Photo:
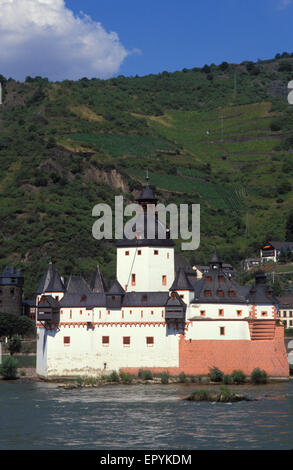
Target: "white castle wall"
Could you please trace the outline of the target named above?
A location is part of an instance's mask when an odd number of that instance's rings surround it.
[[[38,364],[37,373],[44,376],[74,376],[98,375],[104,371],[117,370],[129,367],[178,367],[179,359],[179,335],[172,329],[167,328],[163,324],[129,325],[114,325],[109,324],[102,326],[95,326],[94,330],[83,326],[61,326],[60,331],[56,332],[43,330],[38,340],[40,352],[46,337],[47,349],[47,369],[46,371],[41,360]],[[103,345],[102,336],[109,336],[110,342],[108,346]],[[130,336],[130,345],[123,345],[123,336]],[[154,342],[153,346],[147,345],[146,337],[154,337]],[[64,337],[70,337],[70,344],[64,344]]]
[[[186,339],[197,340],[219,340],[223,341],[228,340],[250,340],[250,333],[248,323],[247,321],[216,321],[202,320],[196,321],[196,320],[189,323],[188,329],[186,333]],[[221,328],[224,328],[224,335],[221,335]]]
[[[174,280],[174,249],[170,247],[146,247],[136,248],[132,247],[126,248],[119,247],[117,250],[117,279],[123,288],[127,286],[127,291],[146,292],[168,291]],[[135,274],[136,279],[135,286],[132,285],[131,278],[131,274]],[[166,275],[166,285],[163,284],[162,279]]]

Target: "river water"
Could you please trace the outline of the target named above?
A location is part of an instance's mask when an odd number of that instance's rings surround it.
[[[0,449],[12,450],[51,449],[110,449],[140,449],[185,450],[208,449],[264,449],[293,449],[293,382],[256,386],[232,387],[232,390],[240,391],[261,400],[229,404],[219,403],[199,403],[180,400],[199,386],[193,385],[122,385],[66,390],[51,384],[39,382],[0,381]]]

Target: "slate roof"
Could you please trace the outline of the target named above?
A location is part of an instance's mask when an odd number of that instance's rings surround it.
[[[45,272],[39,285],[37,290],[37,294],[39,294],[49,292],[63,292],[65,291],[65,287],[59,275],[57,270],[53,266],[52,262],[50,262],[46,272]]]
[[[104,293],[95,293],[83,294],[83,295],[71,293],[71,294],[66,293],[63,298],[59,301],[60,307],[83,307],[87,308],[100,307],[104,307],[106,304],[106,297]]]
[[[112,283],[112,284],[109,290],[106,294],[119,295],[124,295],[125,293],[125,291],[122,287],[120,283],[116,280]]]
[[[254,286],[250,289],[249,294],[249,302],[251,303],[265,305],[274,304],[278,303],[277,299],[268,294],[272,291],[266,283],[266,275],[262,270],[258,270],[255,274],[255,282]]]
[[[99,266],[97,266],[96,270],[91,280],[90,284],[90,288],[92,291],[93,292],[98,293],[102,293],[106,291],[106,285],[103,277],[99,269]]]
[[[175,278],[175,279],[171,287],[170,286],[170,290],[187,290],[192,291],[193,289],[193,287],[190,282],[184,269],[182,268],[180,268],[177,272]]]
[[[122,306],[125,307],[157,307],[164,306],[167,301],[169,297],[169,292],[126,292],[123,299]]]
[[[169,246],[173,247],[175,245],[173,240],[170,238],[170,234],[169,230],[158,218],[157,214],[154,216],[143,211],[138,217],[136,222],[133,226],[133,232],[137,231],[140,238],[135,237],[132,239],[126,236],[125,231],[123,239],[117,240],[116,246],[131,247],[154,246],[158,247],[163,246]],[[153,234],[152,238],[148,238],[148,228]],[[143,233],[140,229],[141,226],[143,229]]]
[[[60,305],[58,300],[57,300],[50,295],[45,295],[47,296],[42,296],[38,305],[38,309],[46,307],[55,308],[59,308]]]
[[[225,304],[229,303],[236,304],[247,303],[247,299],[242,289],[231,277],[227,271],[223,269],[222,263],[215,251],[214,255],[209,263],[209,269],[199,281],[191,282],[194,288],[195,295],[194,300],[190,303],[214,303]],[[208,290],[210,295],[206,295]],[[221,293],[224,295],[219,295]]]
[[[293,293],[289,293],[289,292],[285,294],[275,298],[278,300],[279,308],[283,308],[281,309],[288,308],[293,308]]]
[[[144,187],[143,188],[137,200],[140,203],[145,201],[148,202],[155,204],[156,204],[157,200],[157,199],[153,190],[149,185],[149,183],[146,183],[148,184]]]
[[[69,294],[75,294],[84,295],[92,293],[88,285],[81,275],[71,275],[66,285],[66,293]]]

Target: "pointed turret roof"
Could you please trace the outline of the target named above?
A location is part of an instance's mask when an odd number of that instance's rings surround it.
[[[170,289],[171,290],[188,290],[192,291],[193,289],[183,268],[181,268],[177,271],[175,279]]]
[[[52,262],[50,262],[46,271],[42,278],[37,290],[37,294],[39,294],[49,292],[63,292],[65,291],[65,287],[59,275],[57,270],[53,266]]]
[[[91,291],[88,285],[81,275],[71,275],[69,279],[68,280],[66,287],[66,294],[73,294],[86,295],[91,293]]]
[[[219,258],[216,250],[215,248],[214,254],[212,258],[209,263],[209,264],[212,268],[216,267],[218,268],[222,268],[222,262]]]
[[[150,186],[149,183],[149,177],[147,174],[146,179],[147,183],[146,185],[142,190],[139,197],[137,198],[137,202],[141,203],[143,202],[147,202],[155,204],[157,203],[157,199],[153,190]]]
[[[97,266],[96,270],[91,280],[90,285],[91,290],[96,293],[104,293],[106,290],[106,285],[103,277],[100,271],[99,266]]]

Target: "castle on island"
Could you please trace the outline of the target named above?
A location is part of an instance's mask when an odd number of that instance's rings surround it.
[[[149,239],[145,236],[130,240],[126,238],[117,241],[117,262],[116,279],[108,290],[98,266],[89,284],[80,276],[70,276],[66,284],[51,262],[38,287],[36,299],[37,319],[37,373],[43,378],[82,376],[97,376],[114,370],[135,373],[140,369],[148,369],[155,373],[166,371],[173,375],[179,374],[206,375],[214,365],[227,374],[238,368],[248,375],[257,367],[264,369],[271,377],[289,377],[289,368],[284,339],[284,328],[279,319],[278,304],[266,282],[266,276],[261,270],[256,273],[254,286],[240,286],[215,253],[200,280],[186,263],[175,263],[174,244],[166,228],[166,238]],[[157,198],[148,183],[142,190],[137,200],[141,207],[142,216],[147,220],[150,207],[157,204]]]

